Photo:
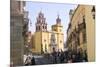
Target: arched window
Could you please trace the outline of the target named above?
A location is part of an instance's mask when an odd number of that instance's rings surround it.
[[[38,30],[40,30],[40,26],[38,26]]]
[[[86,31],[84,31],[82,32],[83,36],[83,43],[87,42],[86,41]]]
[[[45,29],[44,25],[43,24],[43,29]]]
[[[85,29],[86,27],[85,16],[83,16],[83,25]]]

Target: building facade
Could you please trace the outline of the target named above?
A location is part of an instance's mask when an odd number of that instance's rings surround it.
[[[37,18],[36,26],[36,30],[33,35],[32,37],[32,41],[33,51],[35,53],[40,53],[38,54],[45,53],[51,53],[53,49],[58,50],[58,49],[62,49],[63,50],[64,46],[63,48],[64,36],[62,30],[63,30],[63,26],[61,24],[61,18],[60,20],[59,15],[56,20],[56,24],[51,26],[52,30],[50,31],[47,30],[47,25],[46,18],[45,18],[43,13],[40,11]]]
[[[27,12],[26,13],[24,9],[25,5],[25,2],[23,1],[10,0],[11,5],[10,6],[11,10],[10,8],[10,58],[11,58],[10,62],[14,64],[12,65],[14,65],[18,66],[23,65],[23,60],[24,50],[25,38],[25,34],[28,29],[28,24],[27,26],[28,22],[28,19],[26,14]]]
[[[74,10],[70,10],[69,14],[70,18],[70,20],[67,31],[67,46],[69,51],[76,52],[80,49],[84,50],[83,51],[83,52],[87,52],[88,60],[89,61],[95,61],[95,6],[91,5],[78,5],[76,9]]]

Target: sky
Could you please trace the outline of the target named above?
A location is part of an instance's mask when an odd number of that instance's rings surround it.
[[[33,34],[35,31],[35,27],[36,19],[38,15],[38,14],[41,10],[43,14],[44,12],[44,16],[46,19],[46,21],[48,25],[47,24],[48,28],[48,31],[51,31],[51,25],[57,24],[56,23],[56,19],[59,13],[60,20],[61,18],[61,23],[63,26],[64,40],[65,41],[66,41],[67,33],[66,35],[68,25],[70,20],[69,21],[70,17],[69,19],[69,13],[70,9],[74,9],[78,6],[74,4],[69,4],[65,3],[67,4],[63,3],[65,4],[57,3],[51,3],[37,2],[29,1],[27,2],[26,3],[26,10],[29,12],[29,16],[28,16],[30,20],[30,23],[33,23],[31,24],[29,24],[29,32],[30,30]]]

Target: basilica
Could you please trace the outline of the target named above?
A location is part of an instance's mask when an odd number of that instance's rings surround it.
[[[38,14],[38,18],[37,16],[35,26],[35,31],[33,35],[32,36],[32,52],[35,53],[39,54],[46,53],[51,53],[53,50],[54,48],[56,51],[60,50],[64,50],[64,41],[63,26],[61,24],[61,19],[59,17],[59,15],[58,15],[55,23],[51,26],[51,30],[49,32],[48,30],[48,26],[46,25],[48,25],[46,21],[46,18],[45,18],[43,13],[42,12],[41,10]]]

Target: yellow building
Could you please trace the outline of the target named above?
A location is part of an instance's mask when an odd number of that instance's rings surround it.
[[[67,31],[67,43],[68,49],[73,51],[77,51],[77,49],[81,48],[82,50],[87,52],[88,60],[89,61],[95,61],[95,6],[91,5],[78,5],[78,7],[73,11],[74,10],[70,10],[69,16],[70,14],[70,21]]]
[[[46,18],[44,18],[44,14],[41,12],[40,12],[37,18],[36,27],[36,33],[35,31],[32,37],[33,52],[36,53],[40,54],[43,53],[51,53],[54,48],[57,52],[58,49],[62,49],[63,51],[64,46],[63,48],[64,39],[64,35],[62,31],[63,30],[63,26],[61,24],[61,18],[60,20],[59,15],[56,20],[56,24],[51,26],[52,30],[50,31],[47,30],[47,27]]]

